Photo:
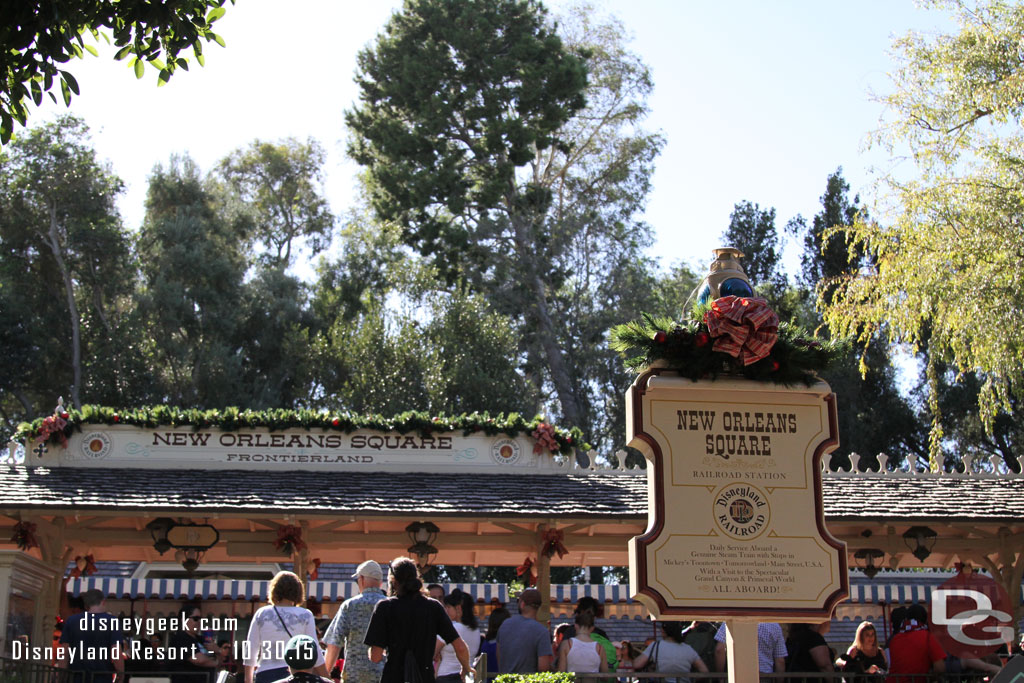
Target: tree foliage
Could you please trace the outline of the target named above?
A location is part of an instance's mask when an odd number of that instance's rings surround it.
[[[132,292],[133,275],[129,241],[113,203],[123,184],[97,157],[88,142],[88,129],[82,121],[68,116],[36,128],[0,153],[0,240],[2,265],[0,326],[7,328],[10,346],[5,346],[5,360],[16,364],[5,369],[5,389],[20,394],[21,406],[34,403],[28,396],[45,389],[67,396],[73,405],[80,406],[85,395],[99,400],[118,393],[116,373],[126,307],[123,300]],[[111,372],[88,374],[83,368],[95,362]],[[45,399],[50,404],[57,395]]]
[[[485,3],[462,0],[407,0],[402,10],[393,15],[373,46],[359,53],[357,80],[361,102],[345,115],[352,137],[349,154],[368,169],[370,202],[379,215],[403,225],[408,241],[446,267],[459,262],[474,230],[486,230],[496,211],[530,222],[545,215],[552,194],[531,181],[519,184],[516,170],[532,161],[538,152],[564,145],[556,134],[560,127],[584,106],[585,68],[580,57],[569,52],[546,20],[546,11],[534,0],[501,0]]]
[[[574,9],[563,23],[554,25],[537,2],[517,0],[483,3],[464,0],[411,0],[392,19],[373,47],[360,54],[360,103],[346,116],[353,134],[352,155],[367,168],[371,202],[379,218],[400,224],[406,242],[431,257],[442,275],[460,279],[487,297],[496,310],[517,320],[526,375],[566,421],[601,431],[594,417],[609,413],[593,390],[608,381],[615,358],[602,347],[605,332],[612,323],[638,311],[636,294],[649,286],[641,252],[650,243],[650,229],[636,219],[648,193],[653,163],[663,141],[640,128],[652,84],[647,66],[625,48],[621,23],[593,20],[589,8]]]
[[[893,77],[893,92],[881,98],[891,111],[889,121],[875,134],[878,141],[894,151],[908,150],[918,173],[911,179],[884,177],[890,208],[885,224],[863,220],[842,230],[853,244],[862,244],[871,264],[835,281],[834,299],[824,302],[826,320],[837,333],[855,333],[865,342],[877,333],[920,347],[927,343],[931,363],[947,363],[962,373],[976,372],[981,383],[977,398],[984,419],[991,421],[1000,407],[1007,408],[1024,392],[1024,327],[1020,323],[1020,295],[1024,288],[1024,238],[1020,218],[1024,211],[1024,137],[1019,120],[1024,110],[1024,58],[1018,48],[1024,25],[1024,6],[995,2],[934,2],[953,11],[960,25],[957,33],[930,37],[911,34],[895,42],[899,66]],[[943,436],[936,391],[932,391],[932,449],[937,458]],[[933,365],[933,389],[938,378]]]
[[[778,234],[775,224],[776,212],[774,207],[763,209],[757,204],[744,200],[734,205],[729,225],[723,234],[724,243],[740,250],[744,255],[743,263],[744,271],[755,286],[784,283],[785,279],[780,267],[781,257]]]
[[[157,3],[146,0],[20,0],[5,3],[0,24],[0,143],[6,144],[12,135],[14,120],[26,125],[29,99],[39,106],[44,93],[56,101],[51,89],[58,82],[65,105],[69,104],[73,94],[79,94],[79,87],[71,71],[62,67],[74,57],[82,57],[85,50],[96,55],[98,50],[86,41],[86,33],[112,41],[119,48],[114,59],[128,59],[140,79],[147,63],[159,69],[158,84],[166,83],[178,68],[188,70],[189,60],[181,54],[190,48],[198,63],[203,64],[202,43],[213,41],[223,45],[223,39],[212,31],[212,24],[223,15],[225,0],[173,0]]]
[[[291,138],[278,143],[256,140],[247,149],[234,151],[218,165],[217,174],[228,186],[230,196],[251,224],[252,235],[264,251],[264,259],[269,265],[284,268],[291,264],[293,243],[301,239],[310,247],[310,252],[315,255],[329,245],[334,219],[322,190],[325,150],[312,138],[303,143]]]

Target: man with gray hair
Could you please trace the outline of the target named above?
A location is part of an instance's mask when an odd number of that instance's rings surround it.
[[[375,663],[369,659],[368,650],[364,643],[365,633],[376,604],[386,597],[380,587],[383,577],[382,567],[371,559],[359,565],[352,577],[357,583],[361,594],[345,601],[339,609],[326,632],[324,639],[327,649],[325,658],[328,671],[332,671],[340,653],[344,656],[343,675],[345,683],[377,683],[380,679],[385,662]]]

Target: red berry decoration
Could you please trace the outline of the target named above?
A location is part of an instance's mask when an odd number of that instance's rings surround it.
[[[696,334],[694,338],[694,342],[697,347],[705,347],[710,340],[709,336],[706,332],[702,331]]]
[[[332,425],[336,427],[340,425],[340,419],[338,418],[333,418],[332,421]]]
[[[120,416],[116,414],[114,414],[112,418],[113,422],[118,423],[120,420]]]
[[[658,344],[665,344],[667,341],[667,334],[663,331],[658,330],[654,336],[654,342]]]
[[[779,362],[775,360],[771,360],[771,368],[772,372],[776,372],[779,370],[780,366]]]
[[[60,417],[65,420],[69,418],[69,413],[65,411],[60,414]]]

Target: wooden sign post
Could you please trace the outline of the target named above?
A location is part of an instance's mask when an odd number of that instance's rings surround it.
[[[729,633],[730,680],[757,680],[757,621],[820,621],[830,618],[834,606],[849,595],[845,545],[829,535],[824,523],[821,488],[821,458],[838,445],[835,399],[826,383],[791,388],[742,378],[692,381],[670,370],[654,368],[640,374],[627,393],[627,438],[629,445],[643,452],[648,461],[649,517],[648,531],[630,541],[630,578],[634,597],[646,605],[656,619],[725,619]]]

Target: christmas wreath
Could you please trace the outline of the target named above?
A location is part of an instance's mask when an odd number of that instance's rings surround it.
[[[674,370],[693,380],[714,379],[722,375],[738,376],[754,380],[790,385],[801,383],[809,386],[818,380],[817,373],[827,369],[851,351],[848,340],[820,340],[798,326],[780,322],[763,298],[727,296],[695,308],[691,319],[683,321],[643,314],[640,320],[616,326],[610,331],[610,347],[622,355],[627,368],[639,372],[655,364]]]

